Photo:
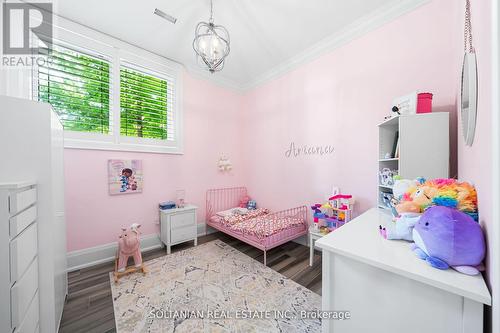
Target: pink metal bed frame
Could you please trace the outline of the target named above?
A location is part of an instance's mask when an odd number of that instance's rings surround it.
[[[229,188],[211,189],[206,192],[206,223],[210,226],[259,249],[264,252],[264,265],[267,265],[267,251],[271,249],[303,235],[307,234],[309,225],[307,220],[308,212],[306,205],[272,213],[260,218],[267,224],[273,223],[272,218],[293,217],[302,219],[303,223],[291,227],[271,234],[265,237],[261,237],[242,231],[235,231],[220,223],[214,216],[219,212],[239,206],[240,199],[248,194],[246,187],[235,187]]]

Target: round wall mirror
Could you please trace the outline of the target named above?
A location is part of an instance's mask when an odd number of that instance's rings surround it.
[[[461,109],[462,131],[466,145],[471,146],[473,143],[475,131],[477,114],[477,94],[478,90],[477,83],[477,67],[476,56],[474,52],[470,53],[465,53],[462,70],[461,99]]]

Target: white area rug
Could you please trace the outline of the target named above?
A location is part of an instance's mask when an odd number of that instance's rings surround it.
[[[144,277],[140,272],[120,279],[119,283],[115,284],[110,273],[110,277],[117,333],[142,332],[272,332],[320,332],[321,320],[307,318],[321,309],[320,296],[222,242],[217,240],[176,253],[149,261],[145,264],[149,272]]]

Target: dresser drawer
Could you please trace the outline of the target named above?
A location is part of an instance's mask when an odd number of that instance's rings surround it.
[[[11,287],[11,322],[12,328],[18,327],[25,316],[38,288],[38,260],[35,259],[23,276]]]
[[[37,214],[37,210],[36,206],[33,206],[28,209],[24,211],[16,216],[11,218],[9,221],[9,227],[10,237],[13,238],[23,231],[26,227],[36,220]]]
[[[17,281],[25,271],[34,258],[37,254],[37,224],[33,223],[14,239],[10,243],[10,262],[11,282]]]
[[[39,297],[37,292],[28,309],[24,318],[22,319],[22,323],[17,327],[14,333],[33,333],[37,332],[38,322],[39,324]]]
[[[171,216],[171,229],[184,228],[184,227],[196,225],[196,223],[195,212],[186,212],[184,213],[176,214]]]
[[[9,199],[9,211],[11,215],[14,215],[29,207],[31,205],[36,202],[37,193],[35,188],[34,188],[23,191],[17,192],[10,194]]]
[[[194,226],[189,226],[181,228],[171,230],[171,243],[175,243],[184,241],[196,238],[197,234],[196,225],[192,225]]]

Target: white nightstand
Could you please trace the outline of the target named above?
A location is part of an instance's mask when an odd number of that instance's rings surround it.
[[[164,210],[160,210],[160,238],[167,248],[167,254],[171,254],[171,246],[188,241],[194,240],[194,246],[197,246],[197,219],[196,215],[197,207],[193,205],[187,205],[183,208],[179,208]]]
[[[313,266],[314,252],[314,241],[319,239],[326,235],[324,234],[322,234],[312,226],[310,226],[309,229],[309,239],[310,255],[309,266]]]

